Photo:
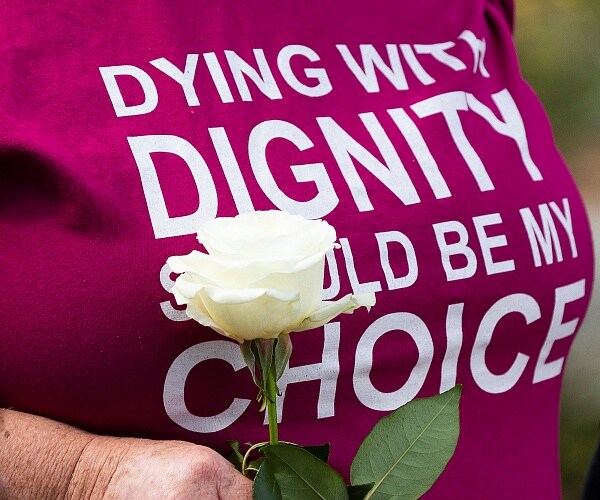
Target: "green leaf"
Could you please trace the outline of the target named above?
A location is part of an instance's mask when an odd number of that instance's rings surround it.
[[[264,459],[255,478],[253,484],[253,499],[258,500],[283,500],[283,498],[279,483],[277,480],[272,462]]]
[[[240,344],[240,349],[244,360],[246,364],[252,375],[253,380],[256,385],[261,388],[259,381],[256,374],[256,361],[255,356],[252,350],[252,342],[247,340]]]
[[[348,495],[344,480],[337,472],[324,462],[301,447],[281,443],[265,446],[261,451],[265,454],[265,458],[254,481],[254,498],[258,499],[305,500],[348,500]]]
[[[256,339],[252,341],[258,355],[258,362],[261,373],[261,379],[262,389],[266,392],[266,383],[273,359],[273,354],[275,339]]]
[[[324,443],[326,444],[315,446],[300,446],[302,448],[310,453],[322,461],[327,463],[329,458],[330,450],[330,443]]]
[[[444,469],[454,452],[459,434],[459,418],[458,405],[462,387],[457,386],[450,390],[434,397],[413,400],[379,421],[362,443],[351,466],[351,484],[363,484],[374,483],[374,487],[364,498],[373,500],[393,498],[406,500],[419,498],[432,486]]]
[[[243,456],[241,452],[239,442],[236,440],[227,440],[228,444],[231,446],[231,450],[227,458],[229,462],[233,464],[240,473],[242,469]]]
[[[259,469],[261,465],[264,460],[264,456],[250,462],[247,467],[247,470],[252,470],[250,471],[258,472]]]
[[[275,360],[276,382],[280,379],[284,372],[286,368],[292,352],[292,345],[291,340],[289,334],[282,334],[278,337],[274,352]]]
[[[359,485],[352,485],[348,486],[349,500],[363,500],[369,492],[374,486],[374,482],[369,484]]]

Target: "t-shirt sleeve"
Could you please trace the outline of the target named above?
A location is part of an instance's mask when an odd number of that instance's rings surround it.
[[[493,7],[499,10],[499,11],[503,16],[511,29],[514,33],[515,17],[515,0],[487,0],[488,4]]]

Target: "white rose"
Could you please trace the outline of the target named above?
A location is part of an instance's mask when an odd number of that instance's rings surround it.
[[[232,218],[218,218],[205,224],[198,233],[198,238],[209,254],[193,251],[188,255],[170,257],[167,262],[172,271],[180,274],[172,290],[178,304],[185,304],[187,315],[201,324],[241,342],[246,340],[276,338],[281,334],[309,329],[324,325],[340,313],[348,313],[361,306],[371,307],[375,302],[374,294],[348,295],[334,302],[322,302],[325,253],[335,246],[336,234],[334,228],[322,220],[309,220],[280,211],[265,211],[242,214]]]

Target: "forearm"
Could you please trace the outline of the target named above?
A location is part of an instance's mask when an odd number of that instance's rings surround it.
[[[27,499],[42,498],[46,499],[81,498],[92,498],[95,489],[97,493],[110,481],[111,461],[116,465],[118,458],[109,454],[98,452],[103,446],[96,446],[96,442],[106,439],[89,434],[75,428],[45,418],[0,408],[0,499]]]
[[[51,420],[0,408],[0,500],[23,499],[52,499],[119,500],[128,498],[192,500],[199,498],[210,500],[236,499],[243,500],[252,498],[252,482],[236,471],[234,467],[215,451],[205,447],[182,441],[159,441],[94,435]]]

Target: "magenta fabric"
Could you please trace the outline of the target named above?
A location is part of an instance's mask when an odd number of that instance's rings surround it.
[[[235,344],[187,320],[168,292],[174,278],[165,266],[167,257],[200,248],[193,232],[203,221],[244,211],[278,208],[331,222],[343,245],[328,262],[328,297],[353,291],[377,291],[377,306],[340,318],[326,327],[293,336],[294,350],[283,386],[281,439],[307,444],[332,443],[331,463],[345,474],[361,440],[383,415],[414,397],[430,396],[462,383],[461,432],[455,456],[426,498],[559,499],[558,407],[564,361],[589,301],[593,271],[591,238],[585,210],[572,179],[553,142],[551,128],[539,102],[520,74],[512,39],[512,5],[503,1],[321,2],[120,2],[10,2],[0,15],[0,265],[2,269],[0,319],[0,402],[6,406],[49,417],[98,433],[194,441],[226,452],[226,439],[257,442],[268,435],[254,399],[256,391]]]

